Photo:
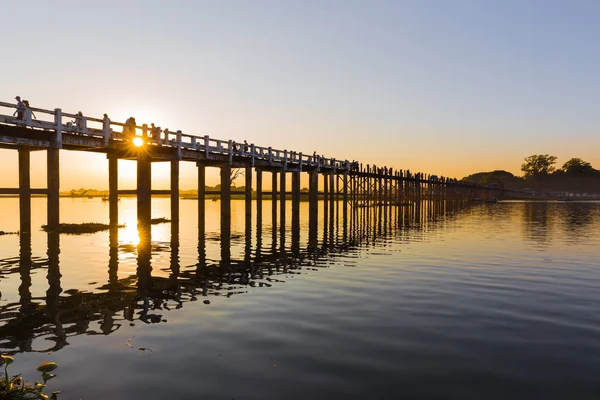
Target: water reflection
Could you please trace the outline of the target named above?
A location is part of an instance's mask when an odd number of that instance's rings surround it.
[[[549,247],[554,239],[559,236],[572,243],[576,243],[588,236],[590,228],[594,223],[597,223],[600,216],[599,210],[595,203],[588,203],[584,202],[578,203],[544,202],[519,202],[521,217],[521,223],[524,240],[531,242],[534,248],[540,249],[544,249]]]
[[[408,231],[436,230],[436,222],[463,209],[462,204],[447,202],[424,202],[415,206],[348,207],[330,196],[318,211],[322,213],[322,220],[310,217],[307,233],[301,228],[300,219],[292,215],[291,231],[287,229],[284,218],[278,228],[276,216],[264,226],[261,212],[257,212],[254,241],[252,221],[245,221],[243,251],[240,257],[233,256],[231,239],[228,235],[220,238],[220,260],[208,260],[206,252],[206,235],[203,229],[198,229],[197,262],[192,265],[181,264],[179,224],[172,224],[169,245],[152,243],[150,220],[138,221],[139,242],[135,247],[130,244],[131,231],[112,226],[108,234],[108,265],[105,283],[98,286],[93,293],[77,287],[63,288],[60,264],[60,236],[54,232],[47,235],[47,258],[32,258],[31,236],[25,233],[19,237],[19,256],[0,260],[0,279],[19,276],[18,299],[0,304],[0,348],[5,353],[57,351],[67,345],[69,337],[75,335],[107,335],[137,321],[149,324],[168,323],[167,313],[202,298],[205,304],[210,304],[211,296],[232,296],[246,293],[251,287],[268,287],[284,279],[278,276],[305,269],[313,270],[328,265],[319,261],[327,258],[340,257],[359,248],[384,244],[396,235],[408,238]],[[552,235],[568,235],[574,238],[582,238],[589,227],[600,221],[599,207],[583,205],[569,205],[565,207],[544,203],[524,203],[520,208],[524,237],[537,243],[549,243]],[[47,283],[44,297],[32,296],[32,272],[45,270]],[[153,260],[162,254],[168,258],[168,276],[153,276]],[[119,267],[124,258],[130,258],[133,252],[136,256],[136,272],[119,278]],[[500,203],[491,210],[491,214],[506,215]]]

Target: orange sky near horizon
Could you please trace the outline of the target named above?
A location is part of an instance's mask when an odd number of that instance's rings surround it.
[[[557,167],[577,156],[600,170],[600,122],[598,118],[600,78],[598,2],[492,1],[439,2],[434,0],[365,2],[243,1],[179,1],[175,3],[123,1],[88,2],[59,0],[29,5],[6,3],[2,13],[28,18],[4,18],[3,30],[15,33],[26,48],[0,66],[3,78],[0,101],[12,103],[17,94],[39,108],[100,117],[106,112],[112,120],[122,122],[133,115],[139,125],[153,123],[170,130],[271,147],[389,167],[457,178],[484,171],[505,170],[519,176],[523,158],[537,153],[557,156]],[[108,187],[106,158],[101,154],[63,151],[61,155],[61,190]],[[15,150],[0,150],[0,187],[17,187],[17,155]],[[45,187],[45,154],[38,152],[32,155],[32,186]],[[135,188],[135,163],[121,162],[120,188]],[[182,163],[180,188],[196,189],[196,173],[194,164]],[[153,166],[153,187],[159,189],[168,187],[169,166],[163,163]],[[207,185],[218,184],[218,170],[208,168]],[[13,114],[11,109],[0,108],[0,114]]]

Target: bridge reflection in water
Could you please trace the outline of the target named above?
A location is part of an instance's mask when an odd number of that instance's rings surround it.
[[[434,229],[437,218],[452,214],[461,209],[463,203],[426,201],[411,206],[389,205],[355,208],[345,211],[340,201],[325,201],[322,225],[310,221],[307,242],[302,242],[299,218],[293,217],[290,236],[284,219],[274,219],[269,233],[263,233],[262,212],[258,213],[256,223],[256,243],[252,243],[252,222],[246,222],[243,257],[235,258],[231,256],[231,240],[229,235],[220,235],[220,260],[208,260],[206,253],[206,235],[202,226],[198,232],[198,259],[195,265],[181,265],[179,251],[179,225],[177,221],[171,226],[170,246],[153,243],[151,239],[151,220],[138,220],[139,243],[137,247],[137,269],[135,275],[119,278],[119,259],[132,250],[119,245],[119,228],[112,226],[109,232],[108,280],[91,293],[61,286],[60,257],[60,235],[55,232],[47,233],[47,258],[32,258],[31,235],[21,234],[19,257],[0,260],[0,279],[18,274],[20,278],[18,293],[19,301],[0,306],[0,351],[7,354],[56,351],[66,346],[69,337],[80,335],[107,335],[137,320],[150,324],[166,322],[165,314],[173,309],[179,309],[187,303],[202,299],[208,305],[211,296],[231,296],[246,293],[249,287],[271,286],[278,281],[275,276],[293,273],[302,270],[314,271],[323,266],[324,260],[343,256],[365,247],[374,246],[394,235],[407,235],[410,229]],[[168,277],[157,277],[152,275],[152,257],[162,253],[170,253],[170,273]],[[32,272],[46,269],[47,289],[45,297],[31,297]],[[44,348],[33,348],[33,341],[41,338],[52,343]],[[269,248],[263,246],[263,235],[271,234]],[[286,244],[286,238],[291,238],[291,244]]]

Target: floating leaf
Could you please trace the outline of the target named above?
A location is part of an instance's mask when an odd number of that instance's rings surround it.
[[[6,363],[8,365],[12,364],[14,362],[14,358],[9,356],[4,355],[0,355],[0,357],[3,361],[3,363]]]
[[[59,366],[55,363],[46,361],[38,366],[37,369],[38,371],[43,372],[50,372],[57,368]]]

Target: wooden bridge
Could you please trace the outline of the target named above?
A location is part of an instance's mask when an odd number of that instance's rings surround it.
[[[250,220],[252,209],[252,170],[256,170],[256,184],[257,216],[262,215],[263,172],[272,173],[272,214],[276,220],[279,199],[279,219],[285,222],[286,196],[291,193],[292,209],[292,229],[299,224],[300,180],[302,172],[309,174],[309,224],[317,226],[319,177],[323,177],[323,195],[325,200],[342,200],[343,216],[347,217],[348,210],[382,205],[411,206],[426,200],[447,201],[467,201],[499,196],[499,189],[470,184],[459,180],[361,163],[344,159],[327,158],[295,151],[277,149],[251,144],[246,146],[232,141],[165,130],[161,132],[146,126],[111,121],[106,114],[101,118],[85,116],[80,113],[65,113],[60,109],[48,110],[29,107],[18,109],[16,104],[0,102],[0,148],[17,150],[19,155],[19,188],[0,188],[0,194],[18,194],[20,199],[21,232],[31,232],[31,194],[42,194],[48,197],[48,225],[52,228],[59,225],[59,150],[85,151],[106,153],[109,182],[110,223],[118,224],[118,159],[137,160],[137,194],[138,220],[149,220],[151,213],[151,195],[169,193],[171,197],[171,218],[174,224],[179,220],[179,165],[180,161],[195,162],[197,166],[199,229],[204,230],[205,201],[205,167],[220,167],[221,233],[223,237],[230,237],[231,172],[233,168],[244,168],[245,174],[246,219]],[[30,182],[30,151],[47,151],[47,188],[32,188]],[[153,191],[151,187],[151,162],[170,162],[171,178],[170,190]],[[287,177],[291,173],[291,192],[287,192]]]

